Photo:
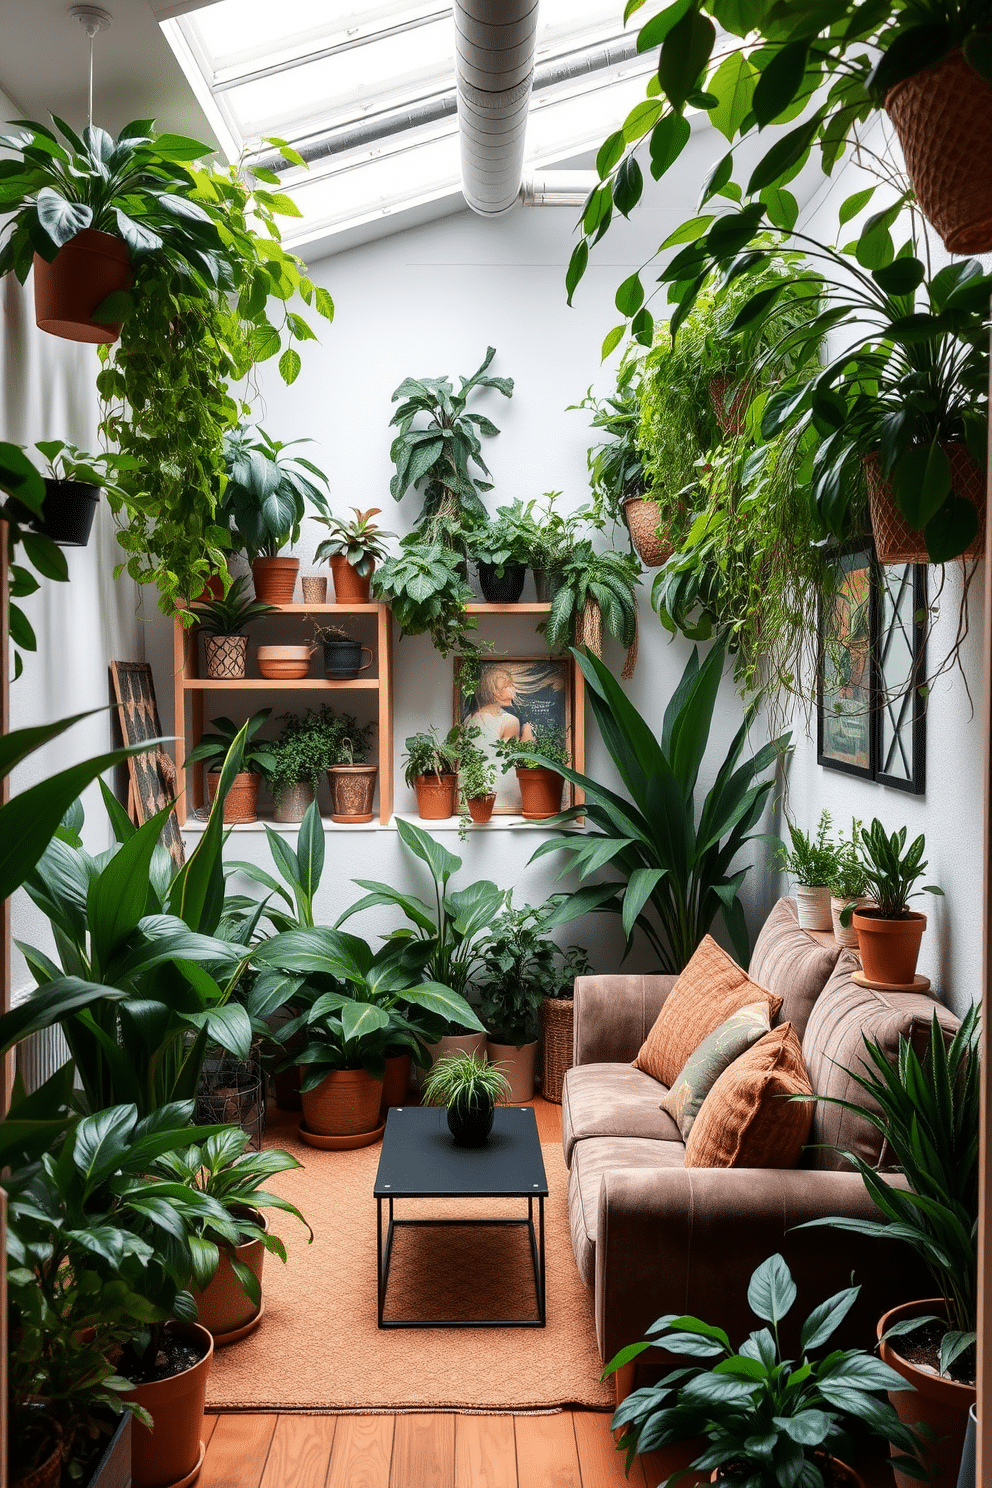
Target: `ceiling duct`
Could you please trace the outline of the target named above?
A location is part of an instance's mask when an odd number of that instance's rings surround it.
[[[518,200],[522,174],[527,117],[533,79],[538,0],[455,0],[457,102],[460,131],[462,187],[467,206],[482,216],[498,216],[512,209]]]

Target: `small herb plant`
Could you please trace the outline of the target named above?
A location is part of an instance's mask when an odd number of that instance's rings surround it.
[[[249,583],[248,575],[242,575],[233,580],[227,594],[194,604],[192,608],[203,631],[208,635],[225,636],[241,635],[250,621],[260,616],[274,611],[276,607],[267,603],[255,600],[246,593]]]
[[[806,834],[792,822],[787,822],[792,845],[791,853],[784,845],[778,850],[778,858],[783,869],[800,885],[806,887],[826,886],[831,883],[838,861],[838,849],[829,836],[833,820],[827,810],[822,810],[815,836]]]
[[[783,1256],[775,1254],[755,1269],[748,1287],[748,1306],[762,1324],[736,1351],[724,1330],[691,1316],[664,1315],[647,1330],[647,1339],[624,1348],[606,1368],[609,1375],[653,1347],[708,1361],[672,1371],[656,1385],[633,1391],[614,1413],[611,1427],[625,1431],[618,1444],[628,1452],[628,1471],[635,1455],[704,1436],[708,1443],[689,1467],[668,1477],[668,1485],[695,1473],[720,1472],[719,1483],[735,1488],[824,1488],[823,1459],[827,1454],[849,1459],[851,1443],[846,1424],[857,1419],[905,1454],[894,1465],[912,1477],[925,1477],[918,1460],[916,1436],[879,1392],[906,1389],[901,1376],[865,1350],[834,1350],[819,1359],[810,1356],[831,1338],[857,1299],[860,1287],[845,1288],[816,1307],[803,1324],[800,1336],[800,1363],[783,1357],[778,1328],[795,1303],[797,1290]]]
[[[466,612],[466,606],[475,597],[465,578],[464,560],[451,548],[438,541],[427,542],[415,531],[400,541],[400,554],[388,558],[372,575],[372,594],[375,599],[388,603],[404,635],[429,634],[434,647],[443,657],[462,646],[467,631],[477,628],[477,619]]]
[[[352,714],[343,714],[338,716],[339,729],[329,766],[353,765],[366,762],[371,746],[375,724],[360,725]]]
[[[326,476],[317,466],[300,456],[285,456],[283,452],[304,439],[285,443],[273,439],[261,429],[242,428],[225,436],[224,447],[228,481],[218,521],[232,525],[234,541],[253,559],[260,556],[274,557],[284,548],[297,542],[308,501],[321,515],[327,512],[326,498],[311,476],[326,486]]]
[[[535,728],[535,739],[526,741],[518,739],[497,740],[495,748],[498,755],[505,763],[506,768],[512,767],[520,769],[552,768],[570,765],[570,755],[566,730],[553,724]]]
[[[287,787],[303,783],[309,785],[316,795],[322,776],[338,751],[343,730],[341,718],[325,705],[318,711],[308,709],[304,715],[283,715],[285,722],[279,737],[268,747],[273,760],[267,772],[270,784],[277,802]]]
[[[551,940],[546,924],[550,911],[558,904],[556,899],[545,906],[514,909],[509,904],[495,921],[481,944],[482,962],[478,979],[483,1020],[500,1042],[521,1045],[535,1038],[537,1009],[545,995],[570,995],[572,980],[588,966],[583,952],[575,946],[564,952]],[[568,993],[563,992],[562,984],[568,974]]]
[[[905,826],[891,836],[887,835],[879,819],[874,818],[869,829],[861,829],[866,890],[873,902],[874,912],[879,919],[904,919],[910,914],[909,900],[924,893],[942,896],[944,892],[936,885],[925,885],[913,893],[913,885],[924,875],[927,865],[922,858],[926,839],[922,833],[905,849],[907,830]],[[842,913],[842,923],[850,924],[854,906],[848,906]]]
[[[433,776],[439,779],[443,776],[454,774],[458,770],[460,754],[460,729],[455,725],[442,740],[435,729],[417,733],[407,738],[405,742],[406,750],[404,757],[404,781],[411,788],[415,788],[419,776]]]
[[[334,557],[343,557],[361,578],[370,577],[376,563],[382,564],[389,555],[385,540],[395,537],[394,533],[381,528],[371,519],[380,514],[380,508],[360,509],[353,506],[354,520],[338,517],[333,514],[319,516],[315,519],[328,528],[328,537],[321,541],[314,555],[314,561],[329,561]]]
[[[463,730],[463,738],[459,760],[459,782],[462,795],[466,801],[486,797],[495,791],[497,776],[496,766],[491,757],[473,741],[482,735],[478,728]]]
[[[447,1108],[467,1108],[492,1106],[505,1100],[510,1093],[510,1085],[499,1064],[477,1059],[474,1053],[444,1056],[434,1063],[422,1087],[422,1102],[429,1106],[443,1106]]]
[[[199,743],[186,757],[186,765],[204,762],[209,770],[215,772],[220,770],[243,726],[247,728],[240,766],[241,772],[261,774],[266,779],[275,762],[271,741],[254,738],[270,717],[271,709],[265,709],[254,714],[245,726],[238,725],[226,717],[211,719],[211,725],[218,732],[204,735]]]

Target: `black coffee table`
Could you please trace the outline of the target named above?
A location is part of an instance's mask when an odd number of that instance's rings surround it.
[[[544,1201],[549,1192],[534,1112],[530,1107],[496,1107],[492,1133],[483,1148],[455,1147],[443,1108],[391,1107],[388,1116],[374,1189],[377,1206],[378,1327],[544,1327],[546,1323],[546,1290]],[[401,1227],[449,1226],[525,1226],[528,1231],[533,1263],[538,1317],[532,1318],[466,1320],[444,1319],[385,1319],[383,1314],[394,1234]],[[527,1214],[518,1218],[429,1219],[397,1219],[393,1213],[396,1199],[429,1198],[527,1198]],[[388,1202],[388,1220],[384,1235],[383,1202]],[[538,1204],[538,1223],[535,1229],[534,1201]]]

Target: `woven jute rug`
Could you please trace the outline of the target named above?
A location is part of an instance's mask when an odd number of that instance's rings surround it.
[[[215,1352],[208,1388],[208,1411],[394,1412],[425,1411],[507,1412],[554,1410],[573,1405],[605,1410],[612,1408],[612,1386],[601,1382],[591,1296],[578,1276],[569,1237],[566,1170],[559,1145],[542,1147],[550,1192],[546,1202],[547,1326],[543,1328],[378,1329],[376,1318],[376,1208],[372,1192],[380,1146],[348,1152],[315,1151],[301,1142],[283,1116],[265,1144],[286,1147],[306,1165],[275,1178],[269,1187],[297,1204],[316,1232],[312,1246],[294,1217],[270,1210],[270,1223],[287,1244],[288,1264],[268,1254],[263,1275],[264,1317],[254,1335]],[[465,1318],[536,1315],[532,1263],[526,1230],[450,1226],[397,1232],[385,1316]],[[416,1201],[396,1205],[399,1218],[523,1215],[524,1201]]]

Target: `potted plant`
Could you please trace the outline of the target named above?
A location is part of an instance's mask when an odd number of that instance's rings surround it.
[[[367,762],[374,725],[360,725],[352,715],[339,715],[339,731],[327,768],[332,800],[332,820],[344,823],[362,823],[371,821],[378,766]]]
[[[481,590],[485,601],[494,604],[512,604],[520,600],[523,589],[527,566],[531,558],[537,528],[528,510],[520,500],[511,505],[498,508],[490,519],[470,525],[468,541],[470,552],[477,565]]]
[[[536,596],[539,603],[550,603],[560,584],[563,569],[587,525],[588,513],[585,508],[565,514],[557,511],[556,502],[560,492],[547,492],[542,499],[545,504],[543,511],[536,500],[527,503],[525,510],[532,518],[536,527],[531,539],[529,564],[534,574]]]
[[[755,1269],[748,1287],[748,1305],[762,1326],[736,1351],[724,1330],[692,1316],[662,1316],[647,1330],[649,1338],[624,1348],[607,1367],[608,1375],[653,1347],[703,1360],[668,1373],[659,1384],[632,1392],[613,1414],[612,1425],[628,1455],[628,1471],[636,1453],[703,1438],[706,1443],[685,1472],[712,1473],[711,1481],[735,1488],[787,1488],[799,1482],[812,1488],[864,1488],[863,1480],[842,1460],[853,1452],[849,1425],[859,1421],[900,1449],[915,1466],[917,1440],[879,1393],[892,1387],[899,1377],[885,1364],[863,1350],[835,1350],[817,1357],[855,1302],[861,1287],[853,1286],[823,1301],[807,1318],[800,1333],[800,1362],[784,1357],[778,1329],[795,1302],[797,1290],[783,1256],[775,1254]]]
[[[458,764],[458,787],[470,820],[481,825],[491,820],[496,798],[497,771],[495,762],[489,754],[474,743],[474,739],[480,736],[480,730],[473,728],[462,728],[461,733],[462,740]]]
[[[323,646],[325,675],[332,681],[352,680],[370,667],[374,659],[374,654],[370,648],[364,647],[342,627],[314,625],[315,650],[317,645]],[[368,662],[361,663],[362,652],[368,652]]]
[[[821,813],[815,836],[806,834],[795,824],[787,819],[787,825],[792,845],[791,852],[782,844],[776,854],[779,866],[795,880],[798,920],[801,928],[819,932],[831,929],[830,886],[838,864],[838,850],[829,836],[833,818],[825,808]]]
[[[388,558],[372,577],[371,589],[374,599],[389,604],[403,635],[429,634],[433,647],[443,656],[462,647],[466,631],[477,628],[476,616],[466,613],[466,605],[474,599],[465,577],[464,560],[454,549],[439,541],[428,541],[416,530],[401,540],[399,554]]]
[[[544,630],[551,651],[562,650],[571,645],[583,646],[597,656],[601,656],[603,628],[628,650],[623,672],[624,677],[632,675],[636,656],[637,615],[636,594],[640,566],[635,556],[611,551],[597,553],[589,539],[580,539],[560,568],[558,585]]]
[[[315,561],[327,561],[332,571],[336,604],[363,604],[369,602],[371,577],[377,562],[381,564],[389,556],[385,540],[395,537],[394,533],[381,528],[371,519],[380,514],[380,508],[360,509],[353,506],[354,520],[338,517],[332,514],[316,518],[328,529],[328,537],[322,540],[315,552]]]
[[[326,497],[311,477],[326,485],[326,476],[313,463],[299,455],[287,456],[282,452],[306,440],[283,442],[274,440],[261,429],[241,428],[224,436],[227,483],[218,522],[231,527],[235,544],[245,550],[251,562],[257,598],[280,606],[292,603],[300,559],[280,556],[281,550],[297,541],[308,501],[319,514],[327,515]]]
[[[874,818],[869,829],[861,829],[865,886],[872,902],[856,910],[852,905],[841,912],[842,923],[856,928],[864,975],[868,981],[891,987],[912,987],[926,916],[909,908],[909,900],[924,892],[942,896],[942,890],[934,885],[925,885],[914,893],[913,886],[923,875],[927,865],[922,859],[926,838],[921,834],[906,848],[906,827],[888,836],[879,819]]]
[[[937,1297],[923,1301],[909,1301],[887,1313],[877,1326],[882,1357],[900,1379],[889,1387],[891,1401],[903,1422],[925,1421],[933,1430],[924,1437],[927,1474],[938,1468],[940,1481],[954,1482],[970,1409],[975,1400],[978,1274],[980,1050],[979,1007],[972,1004],[950,1041],[935,1014],[926,1047],[921,1052],[903,1035],[893,1063],[879,1046],[865,1039],[866,1058],[848,1075],[864,1095],[852,1097],[852,1108],[880,1132],[889,1155],[888,1163],[906,1182],[895,1185],[856,1154],[843,1155],[859,1172],[882,1217],[878,1222],[835,1217],[816,1222],[870,1236],[897,1236],[916,1252],[935,1282]],[[909,1488],[910,1478],[897,1472],[898,1488]]]
[[[564,780],[560,767],[568,767],[570,758],[566,733],[563,729],[548,725],[534,731],[536,736],[530,740],[515,739],[498,740],[495,747],[498,757],[514,767],[522,799],[522,815],[527,820],[545,820],[558,814],[561,809]]]
[[[269,741],[255,737],[271,716],[271,709],[264,709],[254,714],[248,721],[240,765],[224,803],[224,823],[231,824],[256,820],[257,815],[257,800],[262,779],[274,763]],[[211,719],[211,726],[218,732],[203,735],[200,741],[186,757],[185,766],[203,762],[207,765],[208,799],[213,802],[220,781],[222,767],[241,728],[227,716]]]
[[[212,1334],[215,1347],[234,1342],[250,1333],[260,1322],[264,1309],[261,1288],[265,1251],[276,1253],[285,1263],[286,1253],[282,1241],[269,1231],[262,1209],[278,1209],[292,1214],[306,1226],[312,1244],[313,1234],[297,1207],[287,1200],[264,1190],[261,1184],[277,1174],[303,1165],[282,1149],[248,1152],[249,1135],[232,1126],[198,1144],[166,1153],[153,1164],[152,1173],[171,1185],[180,1184],[215,1201],[239,1235],[235,1245],[215,1227],[213,1213],[193,1221],[193,1233],[200,1243],[193,1245],[193,1281],[191,1289],[200,1323]]]
[[[435,1062],[425,1080],[421,1095],[422,1105],[445,1107],[447,1123],[456,1146],[477,1147],[484,1145],[492,1128],[495,1105],[506,1101],[511,1093],[510,1085],[499,1066],[484,1059],[480,1060],[473,1054],[445,1055]]]
[[[460,751],[460,732],[456,725],[442,741],[435,729],[416,733],[405,740],[404,779],[408,787],[416,790],[418,813],[422,819],[436,820],[450,818],[454,812]]]
[[[850,839],[839,841],[837,848],[837,859],[829,881],[831,915],[835,940],[845,947],[857,949],[858,943],[857,933],[852,924],[842,924],[842,914],[847,907],[858,909],[867,903],[867,883],[859,846],[862,823],[853,818]]]
[[[28,525],[61,547],[82,547],[89,541],[101,488],[117,498],[121,493],[115,481],[116,472],[128,463],[126,458],[110,452],[90,454],[62,440],[39,441],[35,446],[47,461],[48,474],[44,480],[44,505],[39,517],[21,508]]]
[[[209,678],[221,680],[236,680],[245,678],[248,640],[244,627],[252,620],[274,610],[273,606],[250,598],[246,593],[248,578],[243,575],[233,580],[227,594],[196,603],[192,607],[205,638],[204,646],[207,674]]]
[[[271,758],[266,774],[274,798],[276,821],[299,822],[313,803],[321,780],[334,754],[341,730],[340,719],[325,705],[318,711],[308,709],[304,715],[287,715],[280,735],[268,745]]]

